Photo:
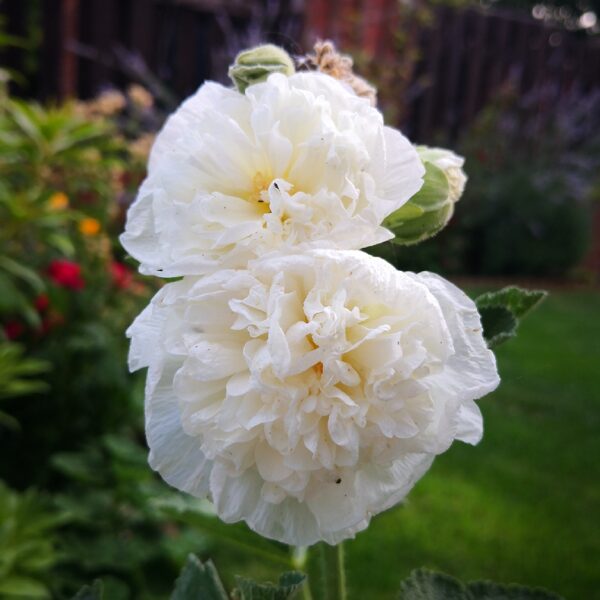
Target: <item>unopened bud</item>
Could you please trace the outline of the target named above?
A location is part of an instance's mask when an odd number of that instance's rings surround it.
[[[228,75],[233,81],[239,92],[244,93],[248,86],[264,81],[270,74],[278,72],[288,76],[292,75],[295,71],[293,61],[286,51],[281,48],[270,44],[256,47],[242,52],[238,54],[233,65],[229,67]]]
[[[404,245],[414,244],[425,240],[435,235],[446,226],[454,212],[454,205],[460,198],[464,190],[467,178],[462,168],[465,159],[446,149],[421,146],[416,148],[425,168],[424,182],[422,188],[404,205],[387,218],[384,224],[396,234],[395,242]]]

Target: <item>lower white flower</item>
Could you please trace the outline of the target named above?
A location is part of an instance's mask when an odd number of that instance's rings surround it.
[[[222,270],[203,278],[188,278],[165,285],[131,327],[130,368],[149,367],[146,390],[146,427],[151,464],[169,484],[199,497],[209,496],[223,521],[245,520],[257,533],[289,544],[308,545],[323,540],[335,544],[367,526],[371,516],[399,502],[430,466],[434,457],[447,449],[455,439],[477,444],[482,434],[482,418],[474,401],[494,389],[499,383],[494,356],[486,347],[476,306],[466,295],[444,279],[429,273],[400,273],[384,261],[358,251],[313,250],[302,255],[280,255],[259,259],[243,270]]]

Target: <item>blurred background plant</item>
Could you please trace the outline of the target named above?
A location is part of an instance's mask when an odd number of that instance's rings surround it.
[[[51,570],[59,560],[59,552],[57,548],[57,530],[64,516],[58,511],[51,511],[49,499],[30,490],[21,494],[11,490],[0,481],[0,596],[4,598],[50,598]]]
[[[417,142],[451,147],[465,156],[469,181],[448,228],[413,248],[386,244],[372,250],[402,268],[465,276],[473,293],[503,285],[489,277],[551,278],[557,291],[521,330],[519,341],[497,351],[504,386],[482,406],[488,431],[477,451],[457,447],[441,459],[403,507],[375,519],[368,533],[347,546],[351,597],[394,598],[400,576],[423,563],[467,579],[486,578],[544,585],[573,598],[593,598],[598,588],[596,555],[600,533],[593,518],[599,492],[597,419],[599,391],[596,371],[600,357],[597,285],[575,292],[569,286],[599,281],[598,213],[600,145],[597,0],[471,2],[463,0],[401,2],[397,0],[254,0],[247,2],[196,0],[0,0],[0,455],[0,597],[70,597],[86,582],[102,578],[107,599],[166,598],[188,552],[214,558],[229,590],[237,573],[270,579],[301,563],[287,547],[257,537],[243,525],[227,526],[214,519],[209,504],[175,493],[148,469],[143,434],[142,378],[127,374],[125,329],[154,292],[155,284],[139,276],[118,243],[125,213],[142,178],[153,138],[169,110],[207,78],[224,80],[227,66],[240,49],[266,40],[282,45],[297,56],[311,50],[316,37],[331,38],[354,59],[356,71],[378,87],[379,104],[388,122],[399,125]]]
[[[5,401],[6,408],[28,434],[15,431],[4,434],[3,445],[23,457],[19,465],[2,464],[1,475],[15,485],[47,483],[48,474],[43,458],[57,451],[75,448],[84,441],[122,423],[134,409],[125,365],[126,345],[122,332],[152,291],[134,275],[116,241],[128,200],[142,178],[148,148],[139,149],[146,133],[134,128],[135,113],[128,121],[128,127],[116,127],[125,110],[139,111],[132,98],[110,91],[92,102],[50,107],[5,97],[0,108],[0,218],[3,224],[0,240],[0,276],[3,290],[0,315],[4,336],[25,346],[29,355],[50,365],[46,391],[40,390],[33,396]],[[131,131],[137,138],[124,137]],[[46,427],[50,420],[56,427]]]
[[[409,249],[379,247],[374,251],[391,259],[400,268],[414,270],[432,269],[442,273],[478,276],[503,276],[576,278],[581,275],[580,265],[591,245],[595,213],[598,209],[600,197],[600,90],[584,94],[575,89],[565,96],[552,86],[524,96],[508,81],[459,140],[457,150],[465,156],[469,180],[452,222],[439,236]]]

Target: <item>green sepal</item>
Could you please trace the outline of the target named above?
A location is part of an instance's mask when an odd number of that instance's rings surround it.
[[[288,53],[280,47],[270,44],[266,44],[242,52],[238,54],[233,65],[229,69],[228,74],[231,79],[240,93],[244,93],[249,86],[266,80],[270,74],[278,72],[288,76],[292,75],[295,71],[294,64]]]
[[[409,201],[385,219],[384,226],[393,231],[396,236],[393,242],[402,245],[411,245],[429,238],[436,234],[447,224],[453,213],[453,203],[450,199],[450,192],[448,180],[443,170],[431,163],[424,162],[425,172],[423,186]]]
[[[390,228],[395,234],[395,238],[391,241],[396,244],[401,245],[411,245],[416,244],[432,237],[438,233],[446,226],[454,211],[454,207],[452,202],[436,210],[423,212],[422,216],[405,221],[399,226]]]

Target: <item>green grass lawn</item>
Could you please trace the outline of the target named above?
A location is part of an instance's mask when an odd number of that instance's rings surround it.
[[[485,421],[485,436],[479,446],[471,447],[458,442],[444,455],[438,458],[429,473],[418,483],[405,504],[375,518],[369,529],[347,544],[351,598],[395,598],[399,580],[412,569],[424,565],[467,580],[486,578],[548,587],[572,600],[600,598],[600,293],[585,292],[555,292],[522,325],[519,336],[496,350],[502,382],[497,392],[480,402]]]

